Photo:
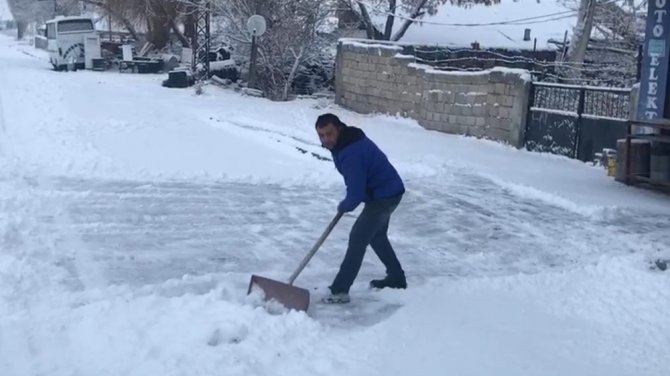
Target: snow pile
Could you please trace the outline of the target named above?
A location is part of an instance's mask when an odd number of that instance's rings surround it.
[[[652,273],[641,268],[639,258],[602,259],[598,265],[532,275],[460,280],[437,279],[406,292],[381,292],[376,294],[394,313],[387,319],[369,327],[342,329],[325,325],[302,313],[271,313],[249,298],[245,299],[237,276],[218,275],[194,280],[169,281],[162,286],[137,290],[120,287],[100,290],[90,289],[83,293],[39,294],[40,300],[32,300],[19,314],[7,315],[0,326],[0,351],[4,354],[0,369],[3,375],[51,374],[55,376],[75,374],[118,375],[210,375],[221,371],[228,375],[358,375],[400,375],[413,371],[428,375],[448,373],[478,375],[533,375],[596,374],[661,376],[670,366],[666,354],[670,351],[669,322],[666,313],[670,308],[669,273]],[[340,307],[338,315],[345,317],[350,307]]]
[[[332,372],[340,366],[339,361],[322,356],[322,365],[313,362],[323,349],[318,343],[325,337],[323,328],[303,314],[269,315],[262,309],[222,300],[220,291],[214,290],[201,295],[165,296],[158,294],[143,295],[129,291],[106,291],[102,297],[89,296],[87,301],[53,305],[49,309],[33,310],[31,315],[3,322],[2,331],[3,354],[11,354],[0,367],[4,375],[48,374],[53,375],[87,374],[108,375],[209,375],[222,372],[229,375],[270,374],[290,375],[301,374],[302,364],[306,363],[315,368],[325,368]]]

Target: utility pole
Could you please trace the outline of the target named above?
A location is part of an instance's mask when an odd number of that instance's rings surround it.
[[[196,92],[200,92],[204,83],[209,79],[210,68],[209,57],[211,39],[210,32],[210,24],[211,4],[209,0],[200,0],[196,2],[195,21],[195,34],[192,41],[192,69],[196,83]]]
[[[577,23],[570,46],[568,57],[568,61],[575,63],[582,63],[584,60],[588,46],[588,44],[593,26],[594,18],[597,2],[596,0],[581,0],[580,5]]]

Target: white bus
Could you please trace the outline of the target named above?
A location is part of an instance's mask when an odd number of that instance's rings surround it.
[[[88,17],[58,17],[46,22],[47,49],[49,53],[50,61],[56,71],[67,69],[68,65],[74,65],[75,69],[84,69],[86,65],[86,57],[85,52],[87,43],[91,40],[97,41],[99,48],[99,38],[92,19]]]

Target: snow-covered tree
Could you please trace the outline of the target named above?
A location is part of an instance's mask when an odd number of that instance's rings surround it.
[[[250,16],[257,14],[265,17],[267,29],[263,35],[257,38],[257,49],[258,53],[256,69],[257,85],[269,98],[276,100],[287,100],[291,92],[292,83],[303,63],[314,58],[326,48],[319,42],[318,30],[325,23],[330,10],[329,6],[330,2],[326,0],[276,0],[272,1],[254,0],[213,0],[211,3],[212,9],[220,28],[225,31],[225,37],[234,48],[238,58],[244,62],[250,55],[252,36],[247,30],[246,24]],[[196,0],[183,0],[196,7],[201,3]]]
[[[623,81],[623,76],[634,76],[636,50],[643,40],[644,23],[639,13],[645,4],[644,0],[621,0],[617,1],[607,0],[561,0],[566,7],[577,11],[577,21],[574,27],[568,46],[562,71],[564,76],[570,78],[574,82],[584,75],[602,77],[618,75]],[[599,65],[611,61],[609,65],[599,68],[592,67],[584,64],[586,60],[596,61]],[[612,81],[616,81],[616,77],[611,77]]]
[[[644,20],[646,8],[646,0],[621,0],[617,2],[607,1],[600,1],[596,7],[593,26],[602,40],[610,43],[612,48],[622,48],[631,50],[635,50],[643,40],[645,27]]]
[[[474,4],[492,5],[500,2],[500,0],[338,0],[339,7],[345,7],[359,16],[366,28],[368,39],[397,41],[401,39],[412,24],[419,22],[425,15],[435,15],[441,6],[447,3],[459,6],[470,6]],[[396,24],[401,25],[394,33],[394,28]]]

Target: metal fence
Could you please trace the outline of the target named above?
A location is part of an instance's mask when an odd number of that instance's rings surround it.
[[[516,68],[528,70],[535,81],[624,88],[629,87],[638,80],[639,68],[635,58],[631,58],[628,54],[623,54],[617,58],[610,57],[602,60],[587,60],[582,63],[574,63],[558,60],[559,52],[552,50],[524,50],[490,49],[453,48],[433,46],[419,46],[409,45],[403,47],[403,54],[414,56],[417,63],[429,65],[439,70],[452,71],[478,71],[498,67]]]
[[[616,148],[616,140],[626,136],[626,122],[629,118],[631,89],[570,85],[534,82],[531,89],[525,136],[525,145],[528,150],[558,154],[585,161],[593,160],[594,156],[605,148]]]

